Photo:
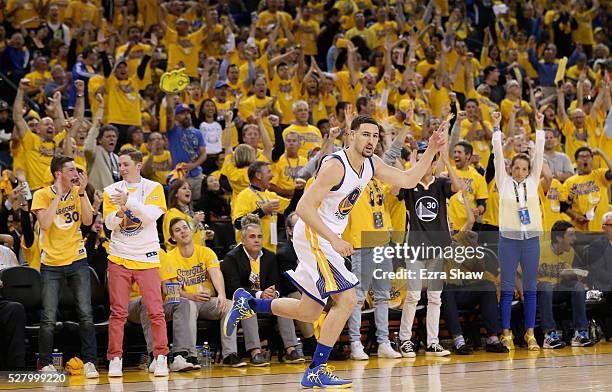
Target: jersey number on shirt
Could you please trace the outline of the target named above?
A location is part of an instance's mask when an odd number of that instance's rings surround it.
[[[66,224],[69,224],[74,222],[78,222],[79,218],[79,213],[76,211],[72,212],[70,212],[64,213],[65,221]]]

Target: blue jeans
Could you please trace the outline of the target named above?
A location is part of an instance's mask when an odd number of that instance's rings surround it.
[[[524,302],[524,308],[525,328],[535,328],[537,285],[537,280],[540,252],[540,248],[539,237],[521,240],[508,239],[500,235],[499,248],[500,279],[501,285],[501,295],[500,302],[502,326],[503,329],[510,329],[511,310],[515,284],[516,275],[519,263],[522,268],[522,275]]]
[[[72,292],[76,303],[79,322],[79,328],[83,363],[89,362],[96,363],[97,355],[97,345],[91,303],[90,271],[86,259],[82,259],[65,266],[54,267],[41,264],[42,306],[41,324],[39,335],[39,357],[44,367],[52,362],[52,355],[54,332],[59,300],[65,278]]]
[[[571,300],[573,327],[577,330],[583,330],[587,328],[586,304],[585,286],[581,283],[576,281],[571,283],[557,285],[555,286],[548,282],[538,282],[538,301],[540,312],[542,329],[546,332],[556,329],[556,323],[553,316],[553,304],[567,302]]]
[[[386,258],[380,263],[373,262],[374,252],[373,248],[362,248],[356,249],[351,259],[352,265],[352,271],[360,281],[356,288],[357,304],[348,321],[348,331],[351,342],[359,342],[361,338],[360,328],[361,326],[361,308],[364,302],[371,284],[373,292],[374,302],[374,314],[376,326],[376,335],[378,344],[389,343],[388,318],[388,302],[390,299],[390,283],[387,274],[393,271],[392,260]],[[374,270],[379,270],[375,273],[378,278],[374,277]]]

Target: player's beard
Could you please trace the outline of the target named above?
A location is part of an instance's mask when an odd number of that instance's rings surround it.
[[[367,152],[365,147],[362,151],[362,155],[364,158],[368,158],[372,157],[374,153],[374,149],[372,149],[372,152]]]

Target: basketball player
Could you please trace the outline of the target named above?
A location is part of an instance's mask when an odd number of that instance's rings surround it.
[[[300,218],[294,229],[293,245],[300,262],[295,271],[287,271],[285,275],[303,292],[300,300],[288,298],[267,299],[253,298],[246,290],[239,289],[234,293],[232,308],[226,317],[224,331],[225,335],[231,335],[238,321],[251,317],[256,313],[267,313],[311,323],[319,318],[328,297],[333,298],[333,305],[323,323],[313,360],[300,382],[304,388],[350,388],[353,382],[336,377],[326,363],[329,355],[346,322],[357,302],[355,287],[358,283],[357,277],[346,269],[344,258],[354,253],[352,246],[341,238],[352,208],[374,174],[381,182],[404,188],[413,188],[430,167],[435,154],[443,147],[447,139],[442,125],[430,138],[429,145],[422,158],[410,171],[403,171],[387,165],[374,153],[382,128],[371,116],[358,116],[351,123],[348,148],[323,158],[318,174],[299,202],[296,211]]]

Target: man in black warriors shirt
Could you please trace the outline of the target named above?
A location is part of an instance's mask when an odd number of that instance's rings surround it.
[[[414,189],[402,189],[398,197],[405,201],[408,214],[409,230],[407,242],[410,250],[406,262],[407,269],[411,274],[408,280],[408,287],[402,315],[400,330],[400,351],[403,357],[414,357],[416,351],[411,339],[413,323],[417,304],[421,297],[422,283],[421,277],[424,272],[427,279],[427,295],[428,301],[426,325],[427,329],[427,355],[440,356],[447,356],[451,353],[440,346],[438,338],[442,287],[444,282],[428,273],[441,273],[443,265],[441,252],[451,244],[451,239],[447,211],[447,199],[461,189],[463,183],[450,165],[447,150],[442,148],[441,163],[448,168],[448,177],[434,177],[433,172],[436,162],[432,163],[432,170],[426,174]],[[417,162],[422,152],[420,150],[417,154]]]

